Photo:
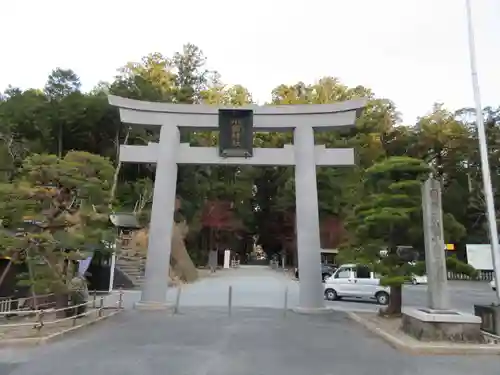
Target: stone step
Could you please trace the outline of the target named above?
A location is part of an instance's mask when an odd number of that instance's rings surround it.
[[[117,265],[124,267],[131,268],[143,268],[144,266],[144,264],[137,263],[121,262],[117,262]]]
[[[117,265],[121,267],[130,268],[138,268],[136,269],[144,268],[144,265],[140,264],[123,263],[117,262]]]
[[[146,260],[145,258],[137,257],[119,256],[121,257],[117,257],[117,260],[125,261],[136,262],[145,262]]]
[[[128,275],[127,273],[127,275],[132,282],[135,283],[135,281],[144,279],[144,277],[140,275]]]
[[[117,266],[128,278],[134,285],[134,289],[140,289],[143,283],[144,273],[144,266],[138,263],[134,263],[119,261],[117,261]]]
[[[128,275],[143,275],[146,273],[142,270],[132,269],[130,269],[119,267],[121,271],[127,274]]]
[[[128,273],[126,274],[130,274],[132,273],[141,275],[145,273],[145,271],[140,269],[133,268],[119,267],[121,271]]]
[[[121,270],[128,273],[129,272],[137,273],[141,274],[145,273],[145,269],[141,268],[133,267],[124,267],[118,266],[120,269]]]
[[[133,269],[120,267],[118,268],[123,272],[124,272],[128,274],[134,274],[141,275],[145,274],[145,271],[143,270],[132,268]]]
[[[139,273],[131,273],[124,271],[129,278],[143,278],[144,276],[143,274]]]
[[[135,266],[125,265],[127,264],[123,265],[119,264],[118,265],[121,269],[140,270],[144,269],[144,267],[139,266]]]
[[[139,279],[144,277],[144,275],[139,273],[131,273],[125,272],[129,278]]]
[[[122,270],[122,272],[124,272],[128,277],[135,278],[143,278],[144,276],[144,274],[143,273],[135,272],[127,272],[126,270]]]
[[[140,258],[146,258],[146,256],[144,256],[144,254],[133,252],[123,252],[123,251],[119,253],[120,258],[121,257],[125,257]]]
[[[123,270],[127,269],[130,270],[137,270],[142,271],[146,268],[145,267],[139,266],[129,266],[125,265],[117,264],[118,267]]]

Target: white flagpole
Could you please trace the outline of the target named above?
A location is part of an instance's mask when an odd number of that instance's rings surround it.
[[[496,292],[498,302],[500,302],[500,252],[497,226],[493,192],[490,171],[486,138],[483,115],[477,69],[475,43],[472,16],[471,0],[466,0],[467,21],[468,27],[469,51],[473,91],[475,104],[477,129],[481,161],[481,165],[488,223],[490,237],[492,258],[495,276]]]

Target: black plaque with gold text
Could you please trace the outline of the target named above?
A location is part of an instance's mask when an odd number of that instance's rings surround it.
[[[246,109],[219,109],[219,155],[225,157],[249,157],[253,156],[253,111]]]

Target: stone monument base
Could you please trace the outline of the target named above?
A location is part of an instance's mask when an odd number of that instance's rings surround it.
[[[475,315],[479,317],[482,321],[481,325],[481,329],[484,331],[494,335],[500,336],[500,305],[490,304],[492,305],[474,305],[474,309]]]
[[[442,341],[476,343],[484,343],[485,339],[481,331],[481,318],[471,314],[467,314],[451,310],[434,310],[423,308],[407,308],[403,310],[402,319],[402,324],[401,328],[403,332],[421,341]]]
[[[172,305],[165,303],[145,302],[139,301],[134,304],[134,308],[138,310],[149,311],[157,311],[168,310],[172,309]]]

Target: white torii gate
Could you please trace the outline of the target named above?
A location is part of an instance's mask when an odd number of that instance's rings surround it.
[[[188,164],[278,166],[285,165],[295,167],[296,221],[298,260],[300,271],[300,286],[298,312],[311,313],[324,311],[324,300],[321,279],[321,252],[316,173],[316,166],[351,166],[355,164],[355,157],[353,148],[328,148],[314,143],[314,130],[342,129],[354,126],[355,120],[366,104],[366,99],[359,99],[334,104],[259,106],[252,105],[237,109],[253,109],[255,131],[262,132],[294,131],[294,144],[281,148],[254,148],[252,157],[220,157],[217,147],[193,147],[186,143],[180,143],[179,128],[188,128],[194,130],[209,131],[218,130],[218,108],[206,105],[159,103],[139,101],[109,95],[109,103],[119,108],[121,122],[149,127],[161,127],[159,143],[150,143],[144,146],[120,145],[120,161],[124,163],[156,163],[156,174],[154,187],[145,278],[138,308],[151,309],[168,308],[166,299],[176,196],[177,164]]]

